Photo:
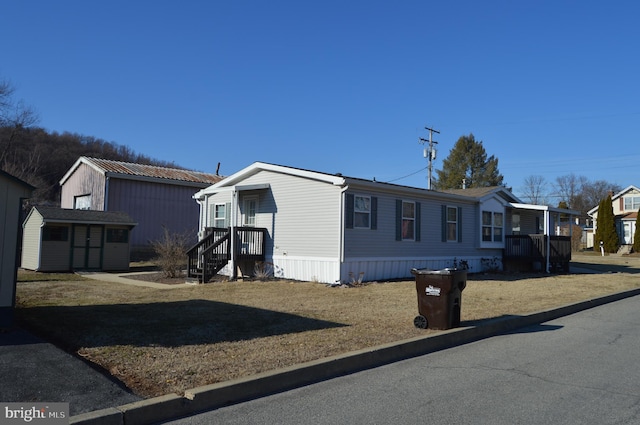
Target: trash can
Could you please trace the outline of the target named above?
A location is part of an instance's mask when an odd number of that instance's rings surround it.
[[[458,269],[427,270],[427,269],[414,269],[410,272],[415,276],[418,301],[418,309],[419,315],[415,317],[414,322],[415,327],[424,329],[428,328],[442,330],[460,326],[461,310],[461,292],[466,288],[467,271]]]

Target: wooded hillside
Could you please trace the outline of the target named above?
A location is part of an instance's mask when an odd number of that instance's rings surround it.
[[[44,128],[32,127],[0,126],[0,169],[17,177],[37,188],[31,201],[34,204],[60,205],[60,190],[59,181],[80,156],[86,156],[128,162],[176,168],[182,168],[171,162],[157,160],[141,154],[136,153],[127,147],[93,137],[70,133],[48,133]]]

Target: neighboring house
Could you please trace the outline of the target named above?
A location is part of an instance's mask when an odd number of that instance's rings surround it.
[[[638,187],[631,185],[616,194],[612,194],[612,202],[613,212],[615,219],[615,224],[621,246],[630,247],[634,242],[633,238],[634,236],[637,216],[640,209],[640,190]],[[599,205],[588,211],[588,215],[593,218],[593,232],[597,227],[597,220]],[[594,246],[598,246],[599,241],[593,241]]]
[[[100,211],[120,211],[128,213],[138,224],[131,234],[132,250],[137,253],[149,252],[150,242],[162,239],[165,226],[172,233],[192,233],[195,241],[199,211],[192,198],[193,192],[219,182],[223,178],[217,175],[180,169],[169,168],[84,157],[80,157],[61,180],[61,208],[84,209]]]
[[[15,296],[17,276],[19,244],[20,238],[22,201],[30,197],[35,188],[23,181],[1,170],[0,171],[0,288],[0,327],[7,327],[12,323],[13,309],[15,305]]]
[[[530,243],[529,234],[552,235],[558,221],[555,217],[561,213],[570,215],[576,212],[522,203],[504,187],[498,187],[448,192],[441,192],[257,162],[194,195],[200,207],[200,244],[190,255],[189,273],[193,276],[206,272],[205,280],[215,272],[235,276],[239,267],[243,274],[250,274],[254,261],[265,261],[272,266],[276,277],[330,283],[362,279],[367,281],[410,277],[412,268],[437,269],[466,266],[473,272],[502,267],[503,249],[516,237],[519,247]],[[229,237],[228,228],[237,237]],[[549,261],[541,268],[549,269]],[[521,254],[532,256],[530,250]]]
[[[67,209],[51,207],[36,206],[31,209],[23,225],[22,268],[45,272],[83,270],[124,271],[129,269],[130,246],[129,242],[131,230],[136,224],[126,213]]]

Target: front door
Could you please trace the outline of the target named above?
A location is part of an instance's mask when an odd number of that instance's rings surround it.
[[[74,224],[73,229],[72,267],[74,270],[79,269],[100,270],[102,265],[101,262],[102,257],[103,239],[104,228],[100,225]]]
[[[623,244],[628,245],[634,244],[633,243],[633,237],[635,230],[635,222],[628,221],[624,221],[626,222],[623,222]]]

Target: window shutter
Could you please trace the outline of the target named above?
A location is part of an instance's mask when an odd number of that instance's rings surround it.
[[[421,240],[421,205],[418,201],[415,204],[415,241],[417,242]]]
[[[353,229],[354,225],[354,194],[345,194],[345,228]]]
[[[371,197],[371,221],[370,226],[371,230],[377,230],[377,197]]]
[[[458,223],[457,222],[458,230],[458,242],[462,242],[462,207],[458,207],[457,215]]]
[[[442,205],[441,208],[441,241],[446,243],[447,239],[447,209],[446,205]]]
[[[402,200],[396,200],[396,241],[401,241],[402,239]]]

